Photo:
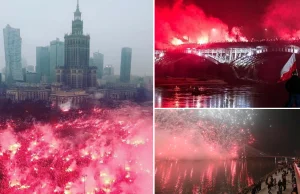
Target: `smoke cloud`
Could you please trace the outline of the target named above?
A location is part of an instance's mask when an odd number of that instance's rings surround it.
[[[273,0],[269,7],[268,6],[267,11],[264,17],[264,26],[265,26],[267,30],[271,30],[275,32],[276,35],[283,39],[296,39],[300,38],[300,13],[299,15],[300,7],[300,1],[296,0]]]
[[[243,144],[247,143],[251,144],[254,140],[252,135],[249,130],[245,128],[245,124],[252,124],[252,119],[253,115],[252,111],[226,110],[204,110],[200,111],[196,110],[156,110],[155,118],[156,126],[156,159],[165,159],[178,160],[182,159],[187,160],[198,160],[217,159],[236,158],[240,149]]]
[[[178,132],[162,131],[158,129],[156,132],[156,159],[184,160],[198,160],[215,159],[219,159],[230,158],[232,157],[229,152],[227,152],[216,146],[212,147],[205,141],[201,135],[195,131],[190,129],[184,129],[185,132]],[[189,135],[185,134],[188,130]]]
[[[0,190],[4,193],[94,193],[146,193],[153,193],[152,186],[152,153],[153,155],[152,146],[152,109],[132,106],[127,108],[103,110],[96,108],[85,113],[79,110],[74,117],[46,125],[41,123],[36,123],[25,130],[20,132],[15,132],[13,126],[18,120],[7,121],[7,127],[0,130]]]
[[[171,45],[179,45],[185,42],[189,42],[203,44],[210,42],[231,41],[248,41],[242,34],[240,29],[236,27],[229,29],[228,25],[221,21],[220,19],[209,16],[206,15],[204,11],[195,5],[191,4],[187,5],[183,4],[182,0],[178,0],[172,7],[155,7],[155,33],[156,47],[163,48],[167,47]]]

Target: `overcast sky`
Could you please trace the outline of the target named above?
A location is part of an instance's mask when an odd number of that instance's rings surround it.
[[[80,0],[80,10],[82,13],[82,17],[84,24],[84,33],[91,35],[91,44],[90,53],[98,51],[104,54],[104,65],[111,64],[115,67],[115,74],[120,74],[121,47],[130,47],[133,49],[132,62],[132,75],[152,75],[153,61],[153,0]],[[0,73],[5,65],[4,53],[3,30],[8,23],[14,28],[18,28],[21,30],[22,44],[22,55],[27,61],[28,65],[36,65],[36,46],[48,46],[51,41],[57,38],[64,40],[64,33],[71,33],[71,26],[74,15],[73,13],[76,9],[77,0],[0,0],[0,26],[1,30],[0,47]]]

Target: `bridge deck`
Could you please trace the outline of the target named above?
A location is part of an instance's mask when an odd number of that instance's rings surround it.
[[[282,194],[290,194],[292,191],[293,190],[292,185],[292,175],[289,171],[289,175],[288,173],[287,178],[286,190],[282,192],[284,193]],[[265,182],[265,180],[263,180],[262,186],[262,190],[258,193],[261,194],[268,194],[268,188]],[[273,178],[277,178],[276,179],[277,184],[279,180],[282,180],[282,172],[278,173],[276,177],[273,173]],[[279,188],[278,186],[273,186],[271,190],[271,193],[273,194],[277,194],[277,192]],[[251,194],[251,190],[250,192],[247,193],[250,194]],[[286,169],[285,169],[286,171],[288,170]]]

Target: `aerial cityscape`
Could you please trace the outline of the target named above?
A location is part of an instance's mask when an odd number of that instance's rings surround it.
[[[72,24],[72,32],[64,35],[64,41],[58,39],[51,41],[49,45],[36,47],[36,66],[26,65],[26,59],[22,58],[22,41],[20,29],[14,28],[8,24],[3,30],[4,40],[5,62],[5,67],[1,75],[1,92],[6,94],[6,98],[15,101],[19,101],[28,99],[35,100],[49,100],[55,104],[64,103],[68,100],[72,100],[74,104],[79,104],[87,100],[88,97],[95,96],[100,96],[103,100],[107,99],[141,101],[152,101],[152,71],[148,75],[140,76],[136,76],[132,75],[132,49],[125,47],[120,49],[121,60],[120,67],[120,76],[115,75],[115,65],[104,65],[104,60],[105,56],[99,52],[94,52],[90,58],[90,45],[92,40],[89,34],[84,34],[84,28],[79,3],[78,1]]]
[[[91,35],[85,30],[83,12],[92,12],[91,9],[82,12],[81,5],[86,3],[73,0],[74,15],[69,24],[71,31],[63,34],[64,39],[55,38],[44,41],[49,43],[34,46],[35,57],[29,56],[31,45],[22,43],[30,41],[23,38],[22,31],[19,27],[8,23],[3,28],[3,43],[5,64],[0,74],[0,193],[67,193],[71,194],[106,193],[144,193],[149,194],[153,192],[153,105],[153,85],[152,66],[153,60],[152,41],[150,37],[138,46],[134,43],[132,48],[127,45],[117,48],[118,54],[107,52],[108,58],[119,58],[119,64],[113,64],[106,61],[106,54],[99,52],[103,46],[112,48],[112,45],[98,45],[98,49],[91,49],[91,45],[96,37]],[[128,31],[123,29],[123,39],[126,34],[139,33],[138,29],[132,28]],[[152,21],[145,30],[152,34]],[[36,4],[35,0],[30,0],[25,6],[32,6]],[[131,11],[139,18],[144,17],[137,11]],[[58,14],[50,14],[50,18],[56,17],[59,22]],[[48,26],[59,26],[58,22],[53,22]],[[104,28],[113,30],[114,26],[106,26]],[[48,27],[48,32],[58,27]],[[113,42],[116,37],[110,37],[106,37]],[[150,50],[145,57],[144,50]],[[37,16],[32,22],[39,20]],[[46,6],[46,2],[41,3]]]

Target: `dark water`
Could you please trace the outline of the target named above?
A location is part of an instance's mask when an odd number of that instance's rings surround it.
[[[200,92],[201,94],[197,96],[193,96],[191,92],[187,92],[190,85],[179,85],[180,90],[175,90],[176,85],[157,86],[155,93],[155,107],[158,108],[246,108],[255,107],[259,108],[270,107],[284,107],[287,101],[288,97],[288,93],[285,91],[284,84],[272,85],[243,85],[235,86],[227,84],[221,85],[207,84],[200,86]]]
[[[239,192],[244,188],[253,184],[267,174],[273,171],[276,167],[274,159],[251,159],[247,161],[236,160],[218,161],[156,161],[155,190],[155,194],[220,194],[226,192],[230,194],[235,194]]]

